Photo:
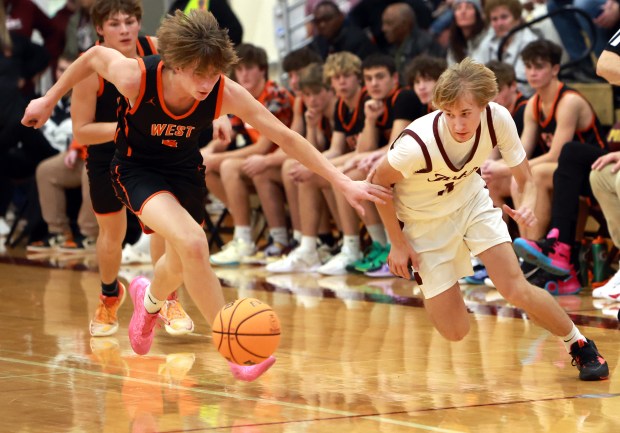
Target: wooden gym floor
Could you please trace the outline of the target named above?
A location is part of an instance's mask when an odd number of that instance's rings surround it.
[[[615,316],[619,304],[594,303],[587,289],[581,295],[556,298],[590,339],[594,339],[610,365],[611,379],[601,382],[580,382],[570,358],[558,340],[524,318],[521,312],[506,304],[493,289],[475,285],[462,288],[471,312],[472,332],[462,343],[447,343],[432,329],[425,315],[419,291],[407,281],[393,279],[373,280],[357,276],[323,277],[316,274],[269,275],[260,267],[217,269],[227,299],[252,296],[271,304],[281,318],[283,335],[275,366],[259,380],[251,384],[235,381],[212,345],[208,326],[184,291],[179,292],[182,302],[197,324],[195,334],[173,338],[159,328],[149,356],[135,356],[128,343],[127,328],[131,310],[131,299],[120,310],[121,329],[114,337],[90,338],[87,325],[95,309],[99,288],[94,256],[25,256],[23,249],[0,254],[1,335],[0,340],[0,432],[230,432],[241,433],[372,432],[620,432],[620,334]],[[126,267],[121,274],[126,278],[150,271],[150,267]]]

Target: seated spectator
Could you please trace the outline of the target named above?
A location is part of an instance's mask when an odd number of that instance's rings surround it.
[[[538,223],[530,227],[519,227],[520,236],[529,239],[540,239],[546,232],[550,219],[553,184],[553,176],[562,147],[568,142],[573,141],[602,148],[606,147],[599,120],[588,101],[580,94],[560,81],[558,77],[562,52],[559,46],[547,40],[540,40],[529,43],[521,54],[526,66],[526,75],[529,83],[536,92],[528,101],[524,115],[524,127],[521,139],[526,149],[537,188],[536,213]],[[511,178],[504,163],[500,160],[493,164],[493,169],[483,174],[487,180],[490,194],[496,204],[509,195],[505,188],[510,182],[501,179],[507,176]],[[525,198],[521,195],[513,191],[512,198],[516,207]]]
[[[350,12],[351,8],[355,6],[360,0],[336,0],[335,2],[340,10],[346,15]],[[313,13],[317,4],[322,0],[305,0],[304,5],[304,13],[306,17],[310,17]],[[312,37],[316,35],[316,30],[314,24],[312,20],[308,20],[306,24],[306,31],[308,37]]]
[[[41,162],[38,166],[36,172],[36,179],[42,215],[48,226],[48,236],[41,240],[29,243],[27,247],[27,251],[45,251],[58,250],[62,252],[72,252],[88,250],[94,250],[98,229],[98,225],[92,207],[84,162],[85,148],[72,140],[72,126],[70,108],[70,94],[67,94],[56,106],[53,114],[43,127],[42,131],[52,146],[61,152]],[[66,190],[81,187],[82,199],[77,221],[80,234],[75,240],[71,228],[69,218],[67,214]],[[55,75],[56,81],[72,61],[61,56],[56,67]]]
[[[486,65],[489,69],[495,73],[498,84],[498,94],[493,101],[501,105],[509,110],[517,127],[518,134],[521,134],[523,130],[525,108],[528,100],[519,90],[514,68],[509,64],[495,60],[491,60]]]
[[[530,42],[539,39],[539,36],[527,27],[522,29],[511,36],[508,40],[504,41],[505,36],[514,28],[523,23],[522,16],[523,9],[520,0],[488,0],[485,4],[485,13],[491,29],[480,43],[479,57],[477,60],[486,63],[494,60],[498,60],[511,65],[514,69],[519,90],[527,97],[532,96],[533,90],[527,83],[525,75],[525,66],[520,54],[524,47]],[[503,41],[501,53],[499,50]]]
[[[57,22],[53,20],[32,0],[4,0],[5,7],[7,11],[7,27],[10,32],[18,34],[30,40],[36,30],[41,36],[46,50],[49,55],[49,64],[55,69],[58,58],[63,51],[64,43],[64,27],[61,27]],[[28,79],[22,89],[27,98],[33,97],[35,93],[36,83]]]
[[[0,235],[8,233],[8,227],[4,218],[12,199],[11,179],[25,179],[33,175],[37,165],[43,160],[57,153],[56,149],[51,146],[40,130],[24,127],[21,123],[21,116],[26,106],[26,102],[21,91],[23,84],[45,70],[49,62],[49,57],[46,50],[41,46],[33,43],[27,38],[15,32],[9,32],[6,26],[7,21],[3,3],[0,1],[0,92],[3,101],[0,105]]]
[[[447,54],[448,66],[457,63],[466,57],[470,57],[475,60],[484,61],[480,51],[480,44],[485,37],[488,31],[483,15],[480,0],[454,0],[452,4],[453,14],[454,12],[452,23],[450,27],[450,34],[449,38],[450,42]]]
[[[78,0],[78,8],[69,19],[66,29],[64,52],[63,53],[65,57],[74,58],[84,52],[95,44],[99,39],[96,31],[91,21],[90,14],[90,10],[95,0]]]
[[[555,185],[562,185],[554,189],[553,196],[551,226],[552,230],[546,238],[537,240],[520,238],[515,240],[515,249],[523,259],[535,266],[544,268],[542,279],[554,283],[541,285],[543,287],[557,287],[557,294],[564,294],[575,290],[579,284],[574,272],[587,273],[588,269],[579,269],[579,250],[576,246],[576,229],[579,201],[579,195],[598,200],[603,211],[612,240],[616,246],[620,246],[619,195],[617,176],[620,158],[620,153],[616,152],[606,154],[606,150],[591,146],[584,146],[580,143],[572,142],[566,144],[562,150],[553,179]],[[603,52],[597,66],[597,73],[613,84],[620,83],[620,50],[613,37]],[[620,290],[620,271],[605,284],[593,290],[592,296],[616,300]],[[619,131],[612,129],[609,134],[610,139]]]
[[[435,85],[439,77],[447,68],[447,63],[445,59],[425,55],[421,55],[412,60],[407,66],[405,76],[405,84],[413,89],[421,103],[426,106],[426,114],[436,110],[432,104],[433,92]]]
[[[391,56],[381,55],[372,55],[362,62],[363,79],[369,96],[364,105],[364,114],[365,122],[355,150],[342,165],[342,170],[353,180],[363,180],[368,176],[368,171],[357,167],[355,162],[374,152],[385,154],[389,146],[413,120],[426,114],[426,110],[412,90],[400,87],[394,61]],[[351,272],[365,273],[379,271],[386,262],[390,247],[382,222],[375,206],[369,203],[364,205],[364,215],[359,214],[347,203],[345,196],[334,191],[339,217],[344,235],[344,244],[340,253],[318,269],[321,274],[336,275]],[[372,243],[364,257],[359,257],[360,246],[359,227],[360,218],[369,233]]]
[[[297,191],[295,182],[290,182],[287,188],[285,198],[283,164],[289,158],[279,149],[265,157],[266,169],[254,176],[252,180],[259,197],[262,209],[269,228],[270,240],[266,247],[254,256],[247,258],[246,262],[262,264],[266,264],[268,260],[273,260],[290,250],[290,247],[301,240],[301,212],[310,211],[305,209],[300,209]],[[303,129],[306,139],[318,149],[322,151],[330,144],[333,128],[333,115],[336,102],[336,98],[332,89],[323,79],[323,68],[321,64],[314,63],[301,70],[299,74],[298,86],[303,102]],[[290,242],[287,235],[287,222],[286,205],[287,203],[294,235],[294,241]],[[329,230],[328,220],[323,229],[324,233]],[[322,213],[320,208],[313,211]]]
[[[315,6],[313,22],[316,28],[317,35],[311,40],[310,47],[321,55],[322,59],[326,59],[329,54],[344,51],[351,52],[362,59],[378,50],[374,44],[360,28],[353,24],[345,21],[345,17],[336,4],[330,0],[323,0]]]
[[[234,117],[232,123],[236,136],[233,142],[242,141],[241,147],[223,152],[207,153],[203,151],[205,159],[207,188],[225,204],[234,219],[234,231],[233,240],[225,245],[221,252],[211,255],[210,260],[213,265],[230,265],[239,264],[241,257],[251,256],[257,251],[252,237],[250,195],[253,189],[252,178],[267,168],[268,154],[276,150],[274,144],[268,139],[260,134],[250,125]],[[240,61],[234,68],[234,76],[237,82],[245,88],[287,126],[291,125],[293,110],[293,96],[285,89],[272,81],[268,80],[268,67],[266,50],[246,43],[236,48]],[[288,238],[281,243],[288,244]]]
[[[390,54],[394,56],[396,66],[401,84],[405,82],[404,77],[406,64],[411,60],[422,54],[428,54],[439,57],[445,57],[445,51],[433,38],[430,34],[418,26],[415,13],[411,7],[406,3],[395,3],[387,6],[382,15],[382,30],[386,40],[389,44]]]
[[[495,60],[487,63],[487,67],[495,74],[498,85],[498,92],[493,101],[505,107],[511,114],[517,128],[517,132],[521,135],[523,131],[525,109],[527,105],[528,99],[524,97],[517,87],[516,79],[514,69],[511,65]],[[505,164],[500,159],[499,151],[494,150],[489,159],[482,165],[481,170],[482,177],[490,191],[502,191],[502,194],[495,193],[491,194],[495,206],[501,208],[501,205],[506,204],[506,200],[509,196],[510,187],[512,180],[512,176],[497,176],[496,171],[502,171],[506,169]],[[504,214],[504,218],[508,223],[508,217]]]
[[[382,29],[382,15],[387,6],[399,2],[406,2],[413,10],[416,17],[417,25],[424,30],[428,29],[432,21],[432,10],[427,0],[362,0],[349,11],[347,18],[353,23],[368,33],[381,52],[386,53],[389,45],[384,36]]]
[[[288,88],[295,98],[294,103],[294,108],[293,119],[291,125],[291,129],[303,135],[304,134],[303,125],[304,121],[303,116],[303,101],[300,93],[299,84],[299,74],[304,68],[313,63],[323,63],[319,54],[308,47],[304,47],[293,51],[285,55],[282,61],[282,68],[287,75],[287,80]]]
[[[323,154],[336,165],[343,161],[344,155],[354,151],[357,145],[358,137],[364,127],[364,103],[367,97],[366,90],[361,87],[361,59],[348,51],[329,55],[323,69],[324,79],[330,83],[338,99],[334,113],[334,128],[329,147]],[[327,257],[321,257],[318,247],[318,232],[321,222],[321,213],[313,210],[320,209],[321,195],[325,197],[335,220],[339,220],[332,191],[328,184],[323,184],[320,179],[297,161],[287,160],[283,167],[284,184],[287,189],[287,196],[290,196],[288,189],[292,184],[285,177],[290,176],[297,184],[293,186],[299,190],[299,202],[302,236],[300,244],[285,258],[267,265],[266,269],[270,272],[284,273],[293,272],[314,272],[326,261]]]

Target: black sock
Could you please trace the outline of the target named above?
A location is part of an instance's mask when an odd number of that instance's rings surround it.
[[[336,240],[332,233],[327,233],[323,234],[318,234],[318,237],[322,243],[327,245],[331,247],[332,245],[333,247],[336,242]]]
[[[117,280],[114,280],[114,282],[110,284],[101,283],[102,293],[104,296],[109,297],[117,297],[119,294],[119,290],[117,282]]]

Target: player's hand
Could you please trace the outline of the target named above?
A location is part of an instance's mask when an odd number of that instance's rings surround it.
[[[620,170],[620,151],[616,152],[612,152],[607,154],[600,157],[592,164],[591,168],[594,170],[601,170],[610,164],[614,164],[611,170],[613,174]]]
[[[380,185],[373,184],[365,180],[363,181],[348,181],[341,190],[351,206],[363,216],[365,213],[361,201],[366,200],[380,204],[385,204],[387,200],[392,200],[392,192],[391,188],[387,188]]]
[[[302,164],[298,162],[294,163],[287,174],[297,183],[302,183],[307,181],[315,174]]]
[[[243,172],[249,177],[251,178],[263,172],[267,167],[267,160],[265,155],[249,155],[243,163],[241,167]]]
[[[523,206],[516,210],[504,204],[502,207],[504,211],[508,215],[519,224],[528,227],[532,227],[538,222],[537,218],[532,210],[528,207]]]
[[[502,162],[494,160],[486,160],[481,166],[481,176],[484,181],[488,184],[501,178],[505,175],[511,176],[510,170],[506,164]]]
[[[385,155],[385,152],[381,151],[375,151],[370,154],[359,161],[357,168],[364,172],[368,172],[379,164],[381,160]]]
[[[319,126],[322,117],[322,113],[314,109],[309,108],[305,111],[304,116],[306,123],[306,127],[311,127],[315,128]]]
[[[227,115],[223,115],[218,118],[213,120],[212,124],[213,128],[213,140],[217,140],[227,145],[231,142],[232,134],[232,126],[230,121]]]
[[[43,126],[52,114],[55,104],[54,104],[44,96],[33,100],[28,104],[21,122],[24,126],[33,127],[37,129]]]
[[[418,255],[408,243],[407,243],[400,247],[392,245],[387,261],[391,273],[405,279],[411,279],[413,272],[419,270],[420,263]]]
[[[366,101],[364,105],[364,109],[365,119],[375,122],[379,117],[383,114],[385,105],[383,101],[371,99]]]
[[[67,168],[72,169],[74,168],[78,157],[78,153],[76,149],[70,149],[65,155],[64,159],[64,163]]]
[[[610,29],[615,27],[618,22],[620,18],[620,5],[614,0],[607,0],[603,6],[601,7],[602,11],[593,21],[597,26]]]

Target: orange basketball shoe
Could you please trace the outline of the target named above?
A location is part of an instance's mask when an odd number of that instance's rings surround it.
[[[107,296],[100,294],[100,302],[98,306],[94,317],[90,322],[90,326],[89,327],[91,336],[99,337],[102,336],[110,336],[117,332],[119,325],[117,315],[118,310],[124,301],[126,296],[126,290],[123,284],[119,280],[118,282],[119,295],[117,297]]]
[[[170,335],[175,336],[184,335],[193,332],[194,328],[194,323],[191,318],[186,312],[177,298],[176,290],[165,302],[159,313],[159,317],[162,321],[164,323],[165,329]]]

